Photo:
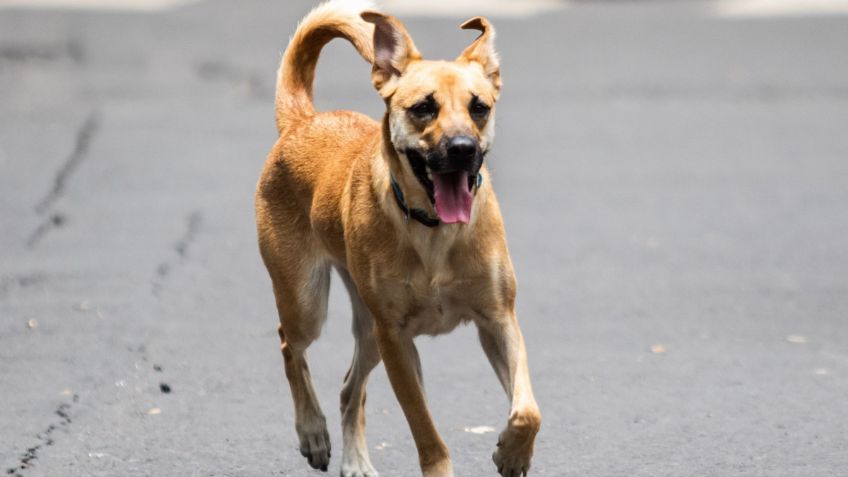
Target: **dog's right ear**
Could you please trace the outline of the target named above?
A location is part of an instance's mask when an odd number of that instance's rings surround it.
[[[400,21],[391,16],[372,11],[366,11],[361,14],[362,19],[375,25],[374,34],[374,59],[372,71],[372,82],[382,97],[386,98],[394,92],[397,79],[403,74],[410,62],[420,60],[421,56],[404,26]]]

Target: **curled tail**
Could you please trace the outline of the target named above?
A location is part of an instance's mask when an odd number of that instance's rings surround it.
[[[332,0],[316,7],[301,20],[284,54],[278,71],[276,88],[275,111],[278,131],[282,132],[294,121],[314,114],[312,92],[316,65],[321,49],[334,38],[342,37],[351,42],[363,58],[370,63],[373,62],[373,25],[363,20],[359,15],[364,11],[371,10],[375,7],[371,2],[358,0]]]

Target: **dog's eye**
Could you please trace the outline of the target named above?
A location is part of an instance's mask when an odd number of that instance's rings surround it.
[[[424,119],[435,115],[437,111],[437,107],[435,103],[432,99],[429,98],[425,100],[417,103],[408,109],[409,113],[415,117],[420,119]]]
[[[469,111],[472,117],[476,120],[480,120],[485,119],[488,115],[491,108],[476,97],[474,97],[469,107]]]

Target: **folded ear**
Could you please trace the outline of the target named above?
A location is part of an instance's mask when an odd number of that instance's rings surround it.
[[[372,82],[377,90],[385,97],[391,94],[393,88],[384,89],[403,74],[410,62],[422,59],[407,31],[402,23],[394,17],[377,12],[367,11],[361,14],[362,19],[375,25],[374,34],[374,60],[372,72]]]
[[[459,28],[466,29],[472,29],[482,31],[481,35],[469,46],[467,47],[457,59],[457,61],[465,60],[466,61],[479,63],[497,90],[499,90],[501,86],[499,62],[499,58],[494,46],[495,33],[494,29],[487,19],[483,17],[475,17],[463,23]]]

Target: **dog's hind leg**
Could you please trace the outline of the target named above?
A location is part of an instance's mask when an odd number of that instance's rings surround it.
[[[366,387],[369,374],[381,359],[373,331],[374,319],[360,299],[356,286],[346,271],[338,270],[347,288],[351,300],[353,315],[352,331],[355,338],[355,351],[350,367],[345,378],[341,394],[341,407],[343,438],[343,453],[341,469],[341,477],[378,477],[377,473],[370,461],[365,434],[365,411]]]
[[[295,426],[299,438],[300,450],[312,467],[326,471],[330,457],[330,441],[325,419],[314,390],[306,358],[307,347],[318,337],[326,317],[330,272],[329,265],[322,263],[306,263],[302,260],[283,262],[266,260],[273,284],[280,321],[279,332],[286,376],[289,382],[295,409]]]

